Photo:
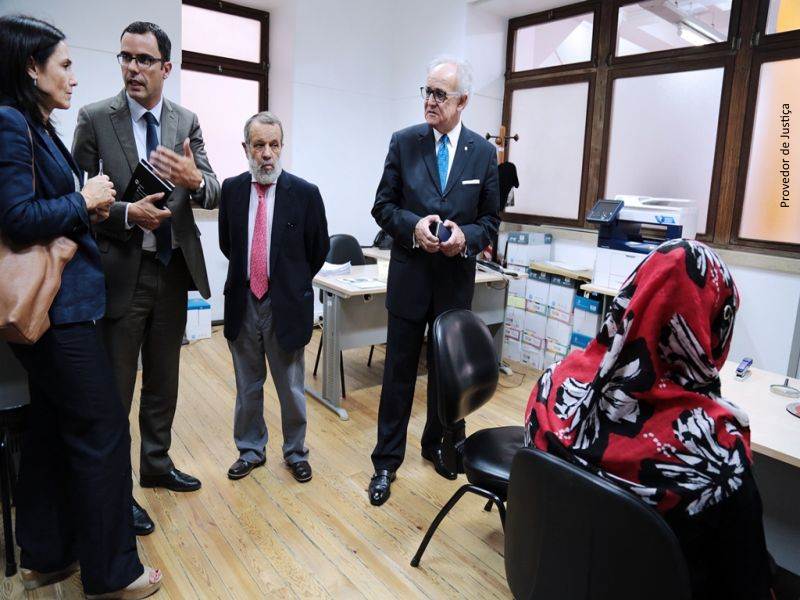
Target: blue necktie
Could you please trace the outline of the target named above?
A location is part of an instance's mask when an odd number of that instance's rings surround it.
[[[447,181],[447,174],[449,160],[448,137],[445,133],[440,139],[440,145],[437,157],[441,191],[444,192]]]
[[[156,241],[156,258],[165,266],[169,264],[171,258],[172,250],[171,219],[168,218],[157,228],[153,231]],[[150,112],[143,114],[147,124],[146,147],[148,161],[151,153],[156,150],[159,142],[156,117]]]

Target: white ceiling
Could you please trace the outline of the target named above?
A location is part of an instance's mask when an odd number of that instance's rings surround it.
[[[486,11],[502,17],[511,18],[535,13],[576,3],[580,0],[468,0],[469,3]]]

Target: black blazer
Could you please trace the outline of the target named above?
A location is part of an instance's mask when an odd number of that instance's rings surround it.
[[[269,292],[278,342],[285,351],[290,352],[304,347],[310,340],[313,324],[314,301],[311,281],[323,264],[329,248],[329,240],[324,206],[318,187],[283,170],[277,181],[274,211],[270,236],[270,273]],[[247,295],[251,293],[247,276],[248,217],[252,180],[250,172],[223,181],[219,213],[219,239],[221,251],[229,260],[227,277],[225,285],[224,334],[227,339],[234,340],[238,337],[246,307]]]
[[[393,133],[372,213],[378,225],[394,238],[387,283],[387,310],[401,317],[412,320],[423,320],[432,309],[435,315],[452,308],[470,308],[474,289],[475,258],[496,234],[499,223],[499,194],[496,153],[490,143],[463,125],[445,190],[440,189],[433,130],[428,124],[421,124]],[[459,256],[449,258],[440,252],[431,254],[420,248],[413,249],[414,228],[419,219],[430,214],[438,214],[443,221],[448,219],[459,225],[466,238],[466,258]]]
[[[90,221],[83,196],[76,191],[75,176],[82,186],[82,177],[70,154],[56,134],[49,136],[45,128],[15,108],[0,101],[0,231],[12,241],[24,245],[65,235],[79,244],[76,253],[63,271],[60,288],[49,311],[51,323],[55,325],[97,320],[103,316],[105,309],[105,289],[99,251],[91,233]],[[35,181],[31,172],[32,151],[35,168]]]

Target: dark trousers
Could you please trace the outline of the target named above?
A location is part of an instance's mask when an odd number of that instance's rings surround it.
[[[771,576],[762,518],[762,502],[754,479],[748,471],[739,490],[718,504],[707,508],[696,516],[689,516],[685,511],[666,513],[665,518],[678,538],[689,568],[693,600],[767,600],[771,598],[770,589]]]
[[[174,466],[168,454],[171,444],[171,430],[177,403],[180,351],[187,319],[187,293],[191,279],[182,254],[179,250],[174,250],[169,265],[165,266],[151,254],[143,252],[136,286],[129,310],[124,316],[116,319],[105,318],[102,322],[103,334],[121,399],[129,413],[132,404],[139,354],[141,350],[143,372],[139,414],[141,444],[140,463],[140,475],[157,475],[169,472]]]
[[[375,470],[387,469],[395,472],[403,462],[407,437],[407,428],[411,413],[419,359],[426,328],[430,331],[437,314],[431,311],[427,319],[420,321],[407,320],[389,312],[388,317],[386,355],[378,416],[377,444],[372,454],[372,460]],[[441,445],[444,429],[438,415],[436,375],[432,341],[429,336],[427,351],[428,378],[427,397],[427,418],[420,444],[423,450],[432,450]],[[455,425],[455,441],[464,440],[464,421]]]
[[[34,346],[10,345],[28,373],[31,402],[29,426],[23,437],[17,500],[17,541],[21,549],[21,567],[51,573],[79,560],[85,593],[103,593],[123,588],[143,573],[143,568],[138,557],[131,510],[132,494],[129,424],[118,396],[101,338],[93,322],[51,328]]]

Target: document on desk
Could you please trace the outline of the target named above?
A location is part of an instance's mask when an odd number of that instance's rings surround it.
[[[337,280],[349,287],[356,289],[370,289],[383,286],[385,283],[376,278],[354,277],[339,277]]]

